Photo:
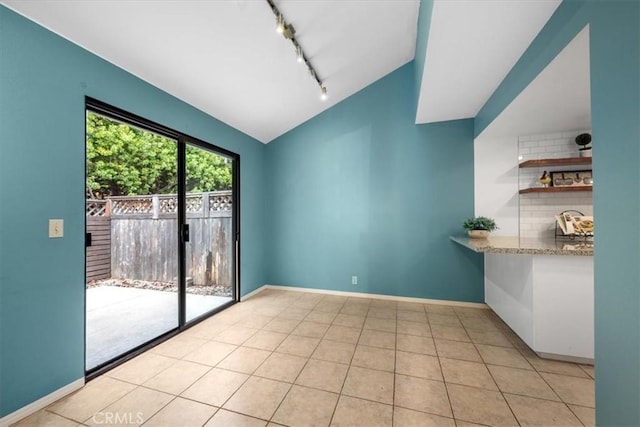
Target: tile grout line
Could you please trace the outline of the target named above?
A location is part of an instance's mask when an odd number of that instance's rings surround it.
[[[295,385],[297,380],[306,367],[308,363],[311,359],[311,357],[316,350],[318,346],[322,339],[321,337],[314,349],[310,354],[306,361],[296,376],[293,380],[287,392],[277,406],[273,413],[267,421],[268,423],[273,422],[273,417],[275,416],[282,405]],[[295,329],[295,327],[287,336],[283,341],[290,337]],[[297,328],[308,315],[300,321],[296,327]],[[328,330],[323,334],[323,338]],[[272,354],[276,353],[275,349]],[[313,311],[313,307],[310,311],[311,312]],[[318,305],[316,304],[313,306],[315,307]]]
[[[507,406],[514,419],[519,426],[521,423],[507,399],[502,390],[499,386],[494,376],[491,371],[488,367],[486,362],[481,353],[477,347],[477,343],[472,340],[472,344],[474,348],[479,355],[482,361],[483,361],[483,365],[485,369],[489,374],[500,395]],[[462,322],[464,330],[468,333],[467,329]],[[493,323],[495,322],[489,320]]]
[[[395,332],[396,338],[394,354],[394,361],[393,382],[392,405],[391,425],[394,426],[395,420],[396,396],[397,364],[398,340],[397,310],[396,313],[396,323]]]
[[[265,358],[247,377],[229,397],[215,411],[208,419],[207,422],[211,420],[238,392],[252,377],[259,378],[264,378],[282,383],[289,384],[287,391],[268,420],[241,413],[228,409],[225,410],[255,419],[269,422],[273,418],[289,395],[299,377],[312,359],[314,354],[332,326],[341,326],[334,323],[335,319],[341,314],[358,317],[365,318],[359,328],[358,337],[354,344],[354,349],[347,365],[347,372],[342,382],[342,386],[337,394],[338,398],[332,412],[330,420],[334,419],[340,399],[343,395],[344,388],[355,357],[355,353],[366,330],[384,333],[389,333],[390,331],[384,330],[385,326],[377,326],[377,330],[370,327],[365,327],[368,319],[381,319],[380,325],[383,325],[384,320],[391,321],[384,317],[379,317],[369,316],[371,309],[382,310],[388,310],[384,306],[378,307],[372,307],[372,300],[368,301],[366,313],[359,313],[356,307],[349,307],[349,311],[344,313],[341,311],[348,307],[349,296],[339,300],[340,307],[330,323],[316,322],[313,320],[305,320],[323,300],[337,305],[338,301],[331,298],[320,298],[312,307],[302,307],[309,312],[301,319],[294,319],[283,317],[281,319],[294,320],[297,322],[295,327],[288,332],[285,337],[275,349],[269,350],[269,354]],[[472,338],[468,328],[462,320],[474,316],[466,316],[454,309],[453,314],[461,324],[460,326],[470,340],[468,341],[462,341],[458,339],[442,338],[437,338],[440,339],[463,343],[470,343],[474,349],[478,354],[482,364],[488,372],[494,384],[505,402],[509,408],[516,422],[520,423],[513,410],[506,399],[506,395],[522,396],[527,398],[540,400],[557,403],[562,403],[579,422],[583,424],[582,420],[573,410],[569,405],[593,410],[594,408],[580,404],[567,403],[556,391],[542,374],[556,375],[563,378],[584,379],[594,381],[592,376],[581,364],[568,362],[563,362],[571,366],[577,366],[584,376],[577,376],[568,374],[552,372],[544,368],[539,368],[531,363],[531,352],[527,352],[521,346],[516,337],[512,336],[513,331],[507,327],[506,328],[495,319],[489,315],[482,317],[489,321],[498,329],[497,332],[503,335],[509,341],[510,346],[491,344],[485,344],[491,347],[514,349],[527,363],[533,369],[526,369],[505,364],[493,363],[488,363],[486,359],[479,350],[477,339]],[[134,388],[126,393],[116,400],[106,404],[103,410],[114,404],[132,393],[137,389],[144,389],[167,394],[172,398],[164,405],[153,413],[149,417],[144,423],[146,423],[150,420],[179,397],[183,399],[203,404],[212,408],[216,408],[216,406],[181,396],[181,394],[203,378],[214,369],[218,369],[236,373],[236,371],[219,367],[219,365],[225,361],[241,347],[249,349],[266,350],[263,348],[253,348],[244,344],[260,331],[278,332],[264,329],[269,323],[278,318],[289,309],[295,308],[295,302],[303,298],[302,296],[293,300],[283,291],[270,293],[270,297],[273,301],[269,300],[260,303],[279,308],[279,312],[274,316],[263,315],[266,317],[273,317],[270,321],[257,328],[252,325],[251,329],[257,330],[252,335],[237,345],[232,343],[236,348],[226,355],[213,366],[198,362],[189,361],[183,358],[199,349],[207,343],[204,343],[190,352],[180,358],[165,355],[151,351],[148,353],[170,359],[174,362],[171,365],[157,372],[140,384],[133,383],[129,381],[113,377],[107,374],[104,375],[113,380],[134,386]],[[311,352],[307,357],[304,364],[291,384],[286,381],[275,380],[257,375],[255,374],[266,362],[272,355],[280,354],[277,350],[284,340],[292,336],[319,339]],[[495,378],[488,366],[495,366],[519,370],[526,372],[535,372],[552,391],[559,401],[545,398],[535,397],[517,393],[506,393],[498,386]],[[170,393],[150,387],[146,383],[166,372],[175,365],[179,361],[183,361],[207,367],[208,369],[200,375],[178,394]],[[394,310],[396,314],[395,321],[394,360],[393,367],[393,397],[391,421],[393,423],[395,415],[396,401],[396,396],[397,364],[398,360],[397,355],[399,350],[398,341],[400,335],[425,338],[423,335],[414,335],[410,333],[399,333],[398,318],[399,311],[408,312],[413,312],[416,310],[406,309],[400,309],[397,302]],[[442,368],[440,352],[435,343],[436,337],[433,336],[433,325],[428,314],[444,315],[448,314],[435,311],[432,314],[427,308],[427,304],[421,304],[422,308],[426,314],[427,320],[426,324],[432,332],[429,338],[433,343],[435,352],[438,362],[453,419],[456,420],[448,388],[449,383],[444,376],[444,372]],[[320,337],[308,337],[304,335],[293,335],[293,331],[304,321],[327,325],[326,329]],[[239,315],[240,319],[230,324],[224,324],[224,330],[220,331],[212,338],[204,339],[208,342],[221,342],[214,339],[231,327],[238,326],[246,317],[250,316],[250,312],[244,313],[240,310],[236,310],[232,315]],[[57,402],[55,402],[50,405],[43,411],[77,422],[79,422],[48,409]],[[492,391],[486,388],[460,384],[464,386],[486,391]],[[360,399],[374,403],[385,404],[374,400],[358,397]],[[321,359],[316,359],[321,361],[337,363],[345,366],[345,363]],[[313,386],[308,388],[327,392],[327,390],[317,389]],[[386,349],[386,347],[373,346],[372,348],[382,349]],[[376,371],[389,372],[374,368],[368,368]],[[423,354],[409,350],[408,353],[415,354]],[[421,413],[431,414],[432,413],[418,410],[417,411]],[[460,360],[466,360],[453,357],[451,359]],[[439,324],[445,327],[453,325]],[[329,342],[333,342],[335,340],[325,339]],[[405,321],[411,322],[414,320],[406,320]],[[481,327],[477,331],[482,331]],[[282,303],[286,301],[286,305]],[[211,319],[215,319],[214,315]],[[332,313],[332,311],[326,313]]]
[[[347,372],[343,380],[342,385],[338,394],[338,398],[332,412],[331,417],[329,421],[329,425],[331,425],[335,416],[339,403],[340,405],[341,397],[343,396],[342,392],[344,388],[344,385],[349,374],[350,369],[352,365],[351,365],[357,349],[358,344],[363,332],[364,328],[364,321],[358,335],[358,338],[355,343],[354,351],[349,362]],[[368,310],[370,307],[370,302],[368,305]]]
[[[456,418],[450,395],[448,388],[447,383],[444,372],[441,362],[439,353],[435,342],[435,338],[432,338],[434,344],[434,348],[436,352],[436,356],[438,361],[438,365],[443,379],[443,383],[446,395],[447,395],[447,400],[449,404],[449,408],[451,412],[452,418],[457,426]],[[432,333],[431,322],[427,314],[427,322]]]
[[[558,401],[539,397],[535,397],[512,392],[508,393],[502,390],[498,385],[493,374],[489,368],[488,370],[488,364],[482,354],[478,351],[477,347],[477,343],[472,343],[480,355],[480,356],[484,363],[485,367],[489,373],[498,389],[506,404],[509,409],[518,423],[520,424],[520,421],[516,415],[511,405],[506,397],[506,394],[525,397],[525,398],[541,400],[547,401],[555,403],[560,403],[564,405],[576,418],[581,424],[582,422],[579,417],[575,414],[573,412],[566,402],[559,396],[555,390],[546,380],[526,358],[525,359],[534,370],[533,372],[535,372],[558,398],[560,400]],[[524,357],[521,351],[516,346],[512,347],[520,354]],[[519,368],[505,366],[512,369],[518,369],[531,372],[532,371]],[[514,342],[510,340],[511,344],[514,344]],[[492,320],[495,325],[496,322]],[[500,327],[496,325],[498,328]]]
[[[61,417],[74,423],[78,423],[82,425],[84,425],[84,421],[79,422],[76,420],[67,416],[59,414],[55,412],[48,409],[48,407],[46,407],[41,410],[43,411],[50,414]],[[34,414],[34,415],[38,413],[39,411]],[[23,420],[19,421],[20,422]]]

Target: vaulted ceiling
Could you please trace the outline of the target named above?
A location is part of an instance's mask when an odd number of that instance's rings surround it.
[[[416,119],[417,124],[474,117],[516,63],[562,1],[560,0],[434,0],[431,23]]]
[[[415,58],[416,34],[420,0],[274,0],[287,21],[296,27],[296,37],[328,91],[328,99],[322,102],[318,85],[298,62],[291,43],[275,31],[275,18],[266,0],[184,0],[180,1],[44,0],[0,0],[2,4],[182,100],[265,143],[269,142]],[[474,117],[558,6],[559,0],[435,0],[433,10],[416,122],[421,123],[469,117]]]

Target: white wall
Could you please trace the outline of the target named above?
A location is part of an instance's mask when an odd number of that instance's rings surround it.
[[[518,165],[518,138],[515,136],[503,138],[477,138],[474,142],[474,202],[476,216],[486,216],[495,219],[499,229],[491,234],[499,236],[517,236],[519,232],[519,213],[518,188],[519,184]]]
[[[573,142],[574,136],[589,130],[577,130],[549,134],[503,137],[478,137],[474,142],[474,197],[475,215],[494,218],[500,229],[491,234],[498,236],[518,236],[528,238],[553,237],[555,230],[554,216],[564,210],[575,209],[587,215],[593,215],[592,193],[579,192],[551,193],[532,193],[519,195],[519,189],[542,185],[536,181],[544,169],[553,171],[562,170],[590,170],[591,166],[560,166],[551,168],[518,168],[520,162],[533,159],[550,158],[579,157],[578,146]]]
[[[593,197],[591,192],[566,192],[562,193],[529,193],[520,195],[520,217],[519,236],[526,238],[540,238],[555,237],[555,215],[566,210],[576,210],[586,215],[593,215]],[[518,137],[519,153],[519,161],[533,160],[545,158],[558,158],[579,157],[579,147],[574,143],[575,136],[591,130],[577,130],[558,133],[522,136]],[[551,172],[557,171],[590,170],[591,165],[580,165],[576,166],[564,166],[525,168],[519,169],[519,189],[542,186],[538,181],[544,170]]]
[[[566,210],[576,210],[586,215],[593,215],[593,200],[592,193],[572,192],[564,193],[531,193],[520,195],[520,237],[527,238],[553,238],[555,235],[555,215]]]

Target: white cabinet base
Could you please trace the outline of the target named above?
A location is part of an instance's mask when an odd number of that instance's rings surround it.
[[[585,363],[593,363],[594,353],[594,297],[593,256],[516,255],[485,253],[485,301],[520,337],[529,346],[542,357]]]

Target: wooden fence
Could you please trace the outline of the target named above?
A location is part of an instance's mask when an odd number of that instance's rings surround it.
[[[95,280],[111,278],[111,222],[109,217],[103,216],[95,216],[93,217],[87,216],[87,232],[92,234],[92,245],[86,249],[86,278],[87,282]]]
[[[108,223],[110,230],[109,250],[110,256],[110,272],[108,277],[123,279],[168,282],[175,282],[178,275],[178,260],[177,199],[175,195],[151,195],[130,197],[115,197],[102,201],[105,208],[95,208],[96,201],[87,201],[87,227],[89,233],[97,217],[103,219],[102,224]],[[186,258],[188,284],[230,286],[232,281],[233,237],[231,210],[232,197],[230,191],[203,193],[191,193],[187,195],[187,222],[190,227],[190,241],[187,245]],[[89,281],[89,271],[97,268],[98,259],[88,254],[98,251],[89,247],[87,254],[87,276]]]

